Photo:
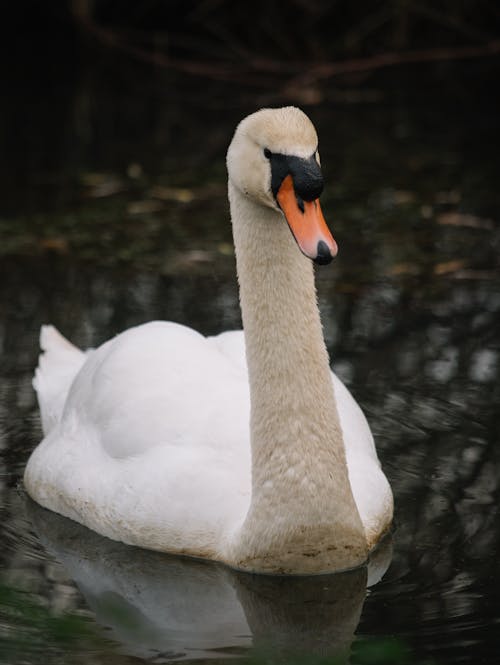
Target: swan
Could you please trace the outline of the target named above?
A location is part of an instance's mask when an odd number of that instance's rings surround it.
[[[109,538],[143,548],[215,560],[244,571],[289,575],[333,572],[361,566],[392,523],[393,495],[379,462],[370,430],[362,411],[341,381],[331,372],[316,298],[313,263],[329,264],[338,248],[325,222],[318,199],[323,186],[315,127],[299,108],[262,109],[240,121],[227,152],[228,188],[244,331],[230,331],[211,338],[173,322],[157,321],[131,328],[93,350],[81,352],[51,326],[42,326],[40,343],[42,351],[34,379],[45,437],[28,460],[23,481],[28,493],[36,502]]]

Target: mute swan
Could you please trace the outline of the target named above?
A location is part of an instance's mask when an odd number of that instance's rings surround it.
[[[317,305],[312,261],[327,264],[336,253],[336,245],[323,219],[318,199],[323,187],[315,128],[305,114],[295,107],[259,110],[238,125],[227,154],[228,184],[244,332],[233,330],[208,339],[188,327],[169,322],[154,322],[132,328],[85,355],[49,326],[41,328],[41,358],[34,378],[45,437],[29,459],[24,478],[28,494],[41,505],[81,523],[107,537],[145,548],[217,560],[239,569],[265,573],[306,574],[329,572],[360,566],[392,522],[392,492],[379,464],[369,426],[360,408],[338,378],[331,374]]]

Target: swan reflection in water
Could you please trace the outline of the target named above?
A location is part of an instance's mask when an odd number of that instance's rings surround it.
[[[361,614],[367,587],[376,584],[388,568],[392,553],[391,539],[387,536],[373,554],[367,567],[330,575],[304,576],[270,576],[239,572],[217,563],[158,553],[128,546],[107,539],[70,520],[43,508],[27,498],[29,515],[43,545],[63,566],[76,583],[99,623],[111,628],[111,635],[128,655],[164,661],[198,658],[212,658],[244,653],[249,649],[268,650],[286,657],[286,653],[344,654],[347,662],[349,651]]]

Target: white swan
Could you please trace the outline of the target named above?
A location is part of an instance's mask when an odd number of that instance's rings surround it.
[[[42,505],[79,522],[107,537],[142,547],[222,561],[235,568],[260,572],[296,574],[330,572],[360,565],[392,522],[392,493],[378,461],[371,433],[361,410],[343,384],[331,374],[317,306],[312,261],[327,263],[337,250],[323,219],[318,200],[322,185],[315,128],[301,110],[291,107],[261,110],[240,122],[228,151],[229,193],[244,330],[207,338],[188,328],[171,322],[154,322],[131,329],[84,355],[49,326],[42,329],[40,362],[34,381],[40,405],[45,438],[30,457],[24,477],[28,494]]]

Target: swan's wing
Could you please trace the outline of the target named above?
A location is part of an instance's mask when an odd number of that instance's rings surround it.
[[[373,437],[369,425],[363,412],[358,404],[350,392],[338,377],[332,371],[332,377],[335,396],[347,455],[358,454],[366,455],[375,461],[378,461]]]
[[[244,334],[242,330],[237,330],[233,331],[227,331],[212,337],[208,337],[207,341],[222,354],[239,370],[247,376],[248,372],[247,367]]]
[[[339,415],[343,434],[350,481],[354,497],[366,534],[370,549],[374,546],[381,534],[387,530],[392,520],[393,510],[393,498],[389,484],[380,466],[373,437],[364,413],[343,383],[332,373],[333,382]]]
[[[71,422],[71,434],[80,427],[83,433],[95,428],[104,433],[102,444],[110,455],[121,458],[140,453],[160,443],[193,443],[205,439],[215,439],[224,431],[230,439],[232,428],[241,431],[242,413],[234,414],[235,393],[245,393],[240,400],[244,411],[249,408],[243,331],[227,332],[212,338],[206,338],[190,328],[169,322],[153,322],[127,330],[94,351],[82,352],[69,342],[52,326],[43,326],[40,335],[41,354],[33,382],[40,406],[43,430],[46,436],[64,418],[63,429]]]
[[[52,325],[43,325],[40,332],[40,347],[42,351],[33,381],[33,386],[36,391],[41,413],[42,427],[45,435],[49,433],[60,420],[69,389],[75,377],[85,362],[86,354],[73,345],[66,339]]]
[[[169,322],[152,322],[128,330],[107,342],[92,353],[72,383],[64,409],[63,420],[78,421],[81,430],[98,432],[101,445],[110,457],[122,459],[142,454],[159,445],[187,447],[210,447],[217,449],[235,445],[234,439],[241,439],[243,430],[248,427],[249,398],[246,377],[238,366],[202,335],[187,327]]]
[[[242,520],[248,508],[250,489],[249,401],[248,382],[240,369],[203,336],[188,328],[172,323],[154,322],[128,330],[90,353],[71,385],[60,420],[33,453],[26,468],[25,483],[30,495],[43,505],[84,524],[108,537],[151,548],[215,554],[220,546],[219,540]]]

